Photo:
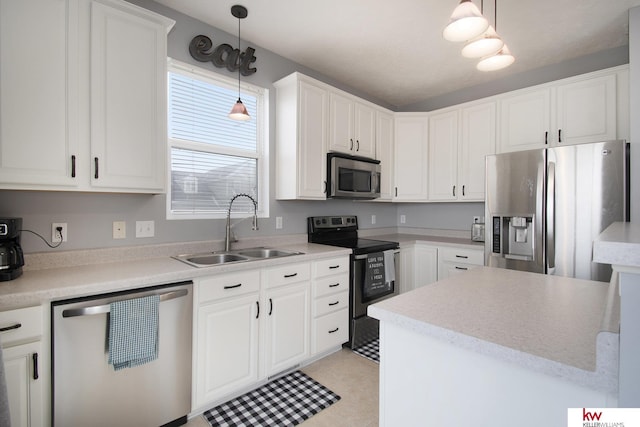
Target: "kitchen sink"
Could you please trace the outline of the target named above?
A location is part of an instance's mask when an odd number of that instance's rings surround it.
[[[195,267],[206,267],[216,265],[252,261],[271,258],[275,258],[302,254],[302,252],[288,251],[273,248],[261,247],[255,248],[240,249],[227,252],[213,252],[194,254],[187,254],[171,257]]]
[[[261,259],[287,256],[299,254],[298,252],[293,252],[270,248],[253,248],[249,249],[237,250],[237,254],[253,258],[259,258]]]

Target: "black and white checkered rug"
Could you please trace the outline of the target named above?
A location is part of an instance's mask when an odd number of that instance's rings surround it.
[[[379,354],[379,339],[375,339],[363,345],[352,350],[354,352],[377,363],[380,361]]]
[[[296,371],[276,379],[254,390],[207,411],[203,414],[211,426],[236,426],[240,427],[247,426],[296,426],[339,400],[339,396],[300,371]]]

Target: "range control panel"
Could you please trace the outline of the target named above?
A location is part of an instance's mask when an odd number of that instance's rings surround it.
[[[309,217],[309,224],[314,230],[323,229],[332,229],[348,227],[353,227],[357,229],[357,216],[323,216],[319,217]]]

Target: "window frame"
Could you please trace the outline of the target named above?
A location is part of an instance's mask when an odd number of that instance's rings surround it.
[[[171,188],[172,181],[171,156],[172,148],[200,151],[224,155],[254,158],[257,160],[258,208],[258,218],[269,218],[270,193],[269,170],[269,112],[268,108],[269,89],[245,82],[241,80],[240,87],[241,97],[244,93],[256,97],[256,113],[252,120],[256,120],[256,150],[255,154],[246,150],[236,149],[231,147],[217,146],[213,149],[211,145],[192,141],[170,138],[167,131],[167,172],[166,215],[167,220],[212,219],[226,218],[226,212],[173,212],[171,206],[172,199]],[[167,74],[172,73],[181,74],[211,84],[237,91],[239,80],[173,59],[168,57]],[[231,218],[243,218],[247,216],[247,212],[231,212]],[[167,93],[169,90],[169,80],[167,76]],[[170,111],[167,107],[167,116]]]

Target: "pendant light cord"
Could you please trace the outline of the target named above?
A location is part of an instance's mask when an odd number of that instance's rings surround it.
[[[238,69],[238,99],[240,102],[241,96],[240,98],[241,89],[240,91],[241,79],[241,72],[240,68],[241,62],[241,49],[240,45],[241,39],[240,35],[241,19],[242,18],[238,17],[238,53],[236,61],[236,66]]]

